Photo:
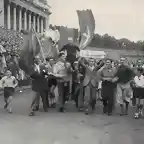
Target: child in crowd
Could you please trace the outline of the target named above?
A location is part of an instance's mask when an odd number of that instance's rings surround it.
[[[12,96],[16,86],[18,85],[18,83],[15,77],[13,76],[12,75],[11,71],[9,70],[6,71],[6,76],[4,76],[1,80],[2,87],[4,88],[4,100],[5,102],[4,109],[8,110],[9,113],[12,113],[11,102],[12,104]]]
[[[137,68],[137,74],[134,78],[134,91],[133,95],[136,99],[136,107],[135,118],[137,119],[143,116],[144,101],[144,82],[143,69],[141,68]]]

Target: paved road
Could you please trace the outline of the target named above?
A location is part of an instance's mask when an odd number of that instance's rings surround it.
[[[73,104],[69,104],[68,111],[67,113],[59,113],[55,110],[50,109],[48,113],[44,113],[43,111],[37,113],[35,117],[28,117],[29,106],[31,102],[32,96],[31,92],[29,90],[22,93],[16,93],[13,99],[13,114],[6,113],[3,109],[3,98],[4,97],[0,96],[0,144],[144,144],[144,120],[134,120],[131,115],[126,117],[121,117],[117,114],[109,117],[101,114],[101,109],[100,105],[97,106],[97,110],[95,114],[90,116],[87,116],[82,113],[78,113],[74,108]]]

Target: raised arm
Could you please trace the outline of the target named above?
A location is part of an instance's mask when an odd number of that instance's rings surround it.
[[[100,65],[95,66],[94,71],[97,71],[102,68],[104,64],[100,64]]]

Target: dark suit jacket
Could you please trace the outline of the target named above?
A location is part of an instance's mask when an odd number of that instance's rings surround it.
[[[84,66],[80,63],[79,66],[79,73],[83,75],[80,79],[80,81],[83,81],[84,79],[86,70]]]
[[[36,70],[35,72],[35,65],[33,68],[33,73],[31,74],[32,82],[32,90],[38,92],[44,91],[48,90],[48,81],[45,77],[45,75],[47,75],[46,69],[44,65],[40,65],[40,72],[39,74]]]

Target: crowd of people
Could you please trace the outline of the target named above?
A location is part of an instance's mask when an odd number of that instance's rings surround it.
[[[55,98],[56,94],[55,88],[58,94],[58,99],[56,102],[58,106],[60,112],[65,112],[65,103],[70,99],[75,101],[76,107],[79,111],[83,111],[87,115],[95,111],[95,107],[97,100],[101,100],[103,104],[103,113],[108,114],[109,116],[113,114],[113,109],[115,108],[115,104],[119,103],[121,110],[120,116],[128,115],[128,110],[130,102],[132,101],[133,106],[136,106],[135,118],[138,118],[142,116],[144,98],[143,93],[144,86],[143,67],[142,61],[140,60],[137,61],[137,65],[133,66],[129,66],[125,58],[121,58],[119,62],[115,63],[112,59],[106,59],[99,61],[92,58],[87,59],[79,57],[78,60],[73,63],[66,62],[67,52],[63,51],[59,53],[59,57],[57,61],[54,61],[54,58],[48,58],[46,63],[42,64],[38,56],[35,59],[35,72],[31,75],[32,81],[32,89],[34,93],[34,98],[31,106],[31,110],[30,114],[32,117],[39,108],[40,98],[41,95],[44,110],[47,112],[49,105],[49,98]],[[38,79],[39,75],[36,75],[42,73],[42,78]]]
[[[143,72],[144,66],[142,60],[140,59],[134,62],[130,62],[125,58],[121,58],[118,62],[110,59],[96,60],[90,57],[89,59],[80,57],[78,52],[77,55],[77,59],[71,63],[66,60],[68,56],[66,51],[61,51],[56,61],[54,57],[47,57],[45,62],[41,62],[40,58],[37,55],[34,60],[33,71],[29,78],[31,79],[31,83],[33,94],[33,100],[31,106],[30,116],[35,115],[35,112],[39,110],[40,104],[40,96],[43,104],[44,111],[47,112],[49,107],[55,108],[57,104],[60,112],[65,112],[65,103],[70,99],[75,101],[76,107],[79,111],[83,111],[87,115],[95,111],[95,107],[97,100],[101,100],[103,104],[103,113],[105,114],[112,115],[115,108],[115,104],[119,103],[121,110],[121,116],[128,114],[128,110],[131,100],[134,107],[136,105],[135,118],[139,118],[143,115],[144,93],[144,79]],[[4,98],[5,102],[4,109],[8,110],[8,112],[12,113],[12,106],[11,108],[12,97],[14,90],[19,84],[19,80],[27,78],[24,73],[19,67],[18,62],[19,56],[11,52],[18,51],[23,42],[22,34],[14,31],[10,31],[0,27],[1,34],[0,37],[0,45],[1,49],[0,58],[0,70],[1,84],[4,89]]]
[[[0,27],[0,42],[1,44],[6,50],[7,51],[11,53],[18,52],[21,47],[23,43],[23,37],[22,33],[14,30],[9,30],[1,26]]]
[[[7,68],[11,70],[12,74],[13,75],[18,79],[22,79],[24,78],[24,74],[19,67],[18,63],[19,57],[19,55],[23,46],[24,40],[23,35],[23,31],[19,32],[14,30],[9,30],[1,26],[0,27],[0,67],[0,77],[2,77],[3,76],[5,71]]]

